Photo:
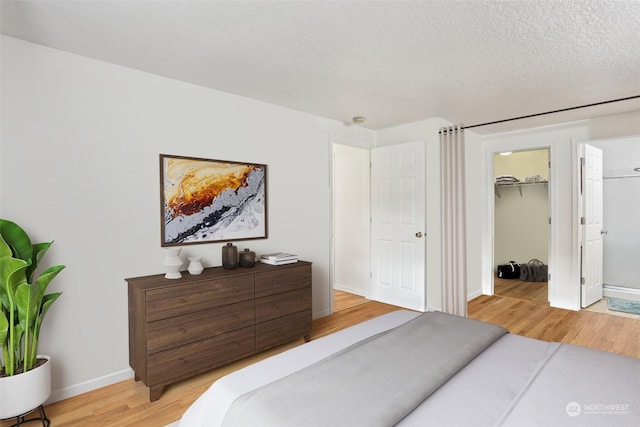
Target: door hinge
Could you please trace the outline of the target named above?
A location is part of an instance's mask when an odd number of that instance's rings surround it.
[[[580,222],[581,225],[585,225],[585,217],[581,217]]]
[[[550,283],[551,279],[551,275],[549,272],[548,276],[548,280]]]
[[[548,219],[548,223],[550,226],[551,222],[551,217],[549,217]]]
[[[548,164],[548,168],[551,169],[551,162],[549,159]]]
[[[585,159],[586,158],[582,157],[580,159],[580,164],[584,166],[585,164]]]
[[[581,277],[580,281],[581,285],[584,285],[586,282],[584,277]]]

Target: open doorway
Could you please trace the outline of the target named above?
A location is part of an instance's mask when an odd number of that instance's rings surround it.
[[[550,210],[549,195],[549,148],[531,150],[497,153],[493,159],[495,183],[494,212],[494,294],[539,302],[548,303],[549,225]]]
[[[332,273],[331,282],[334,290],[345,292],[384,303],[424,312],[426,307],[425,264],[426,239],[425,188],[426,184],[425,145],[424,140],[375,148],[370,150],[332,143],[332,195],[333,199],[332,224]]]
[[[332,234],[332,277],[333,291],[332,312],[346,305],[352,305],[369,297],[370,268],[369,264],[370,252],[370,153],[368,149],[332,143]],[[336,294],[340,296],[339,300],[336,299]]]
[[[581,145],[581,153],[588,147],[592,150],[599,150],[601,158],[601,184],[598,205],[601,209],[602,221],[595,230],[596,237],[600,239],[600,252],[597,259],[585,263],[583,258],[581,273],[581,281],[588,284],[590,272],[588,266],[597,265],[600,270],[600,287],[598,297],[585,300],[585,286],[583,283],[582,305],[586,310],[639,319],[640,313],[640,282],[636,273],[637,255],[640,251],[640,240],[637,232],[637,219],[640,214],[640,142],[640,137],[592,141]],[[587,234],[591,221],[588,212],[583,211],[580,217],[586,217],[583,234]],[[589,240],[584,236],[583,241]],[[592,202],[587,205],[597,204]]]

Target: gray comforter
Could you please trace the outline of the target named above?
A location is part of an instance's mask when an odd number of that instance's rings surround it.
[[[231,405],[223,425],[236,427],[337,426],[392,426],[416,408],[419,404],[497,339],[508,332],[503,328],[482,322],[436,312],[424,314],[401,326],[358,343],[316,364],[240,397]]]

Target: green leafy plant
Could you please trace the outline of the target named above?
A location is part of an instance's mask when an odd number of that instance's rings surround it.
[[[48,268],[33,280],[39,263],[53,242],[32,244],[28,235],[18,224],[0,218],[0,346],[2,350],[0,376],[13,375],[30,370],[36,365],[39,336],[43,320],[48,310],[61,293],[45,294],[47,286],[65,266],[59,265]]]

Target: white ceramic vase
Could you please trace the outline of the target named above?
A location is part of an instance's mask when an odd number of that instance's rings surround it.
[[[193,275],[198,275],[202,273],[204,268],[201,262],[203,257],[199,256],[191,256],[193,257],[188,257],[189,261],[190,261],[188,267],[188,272]]]
[[[183,264],[183,262],[179,255],[180,255],[181,248],[177,247],[172,247],[168,248],[165,248],[166,255],[163,264],[166,270],[165,278],[170,279],[178,279],[182,277],[180,270]]]
[[[0,419],[5,419],[14,418],[29,412],[43,404],[49,397],[51,393],[51,364],[49,356],[38,355],[37,358],[48,360],[44,364],[28,371],[17,375],[0,378]]]

